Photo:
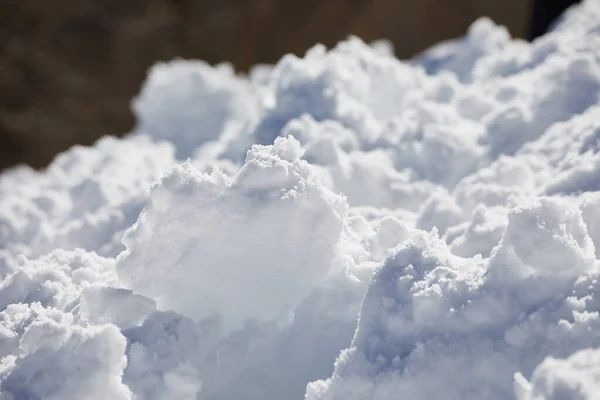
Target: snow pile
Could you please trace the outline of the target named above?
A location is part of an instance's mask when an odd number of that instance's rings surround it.
[[[375,274],[361,308],[359,324],[351,347],[338,358],[333,376],[329,381],[310,383],[307,399],[383,399],[400,392],[410,398],[505,398],[511,396],[513,375],[516,370],[534,368],[541,355],[567,356],[583,346],[598,343],[589,333],[599,322],[597,308],[588,309],[586,303],[596,303],[598,271],[592,243],[578,209],[563,200],[544,198],[512,210],[505,234],[490,258],[462,258],[452,254],[444,242],[434,234],[418,233],[403,243]]]
[[[258,66],[247,76],[236,75],[228,65],[212,67],[202,62],[177,60],[153,67],[133,107],[139,121],[135,131],[123,139],[106,137],[90,148],[76,147],[57,157],[45,172],[18,167],[0,175],[0,384],[1,399],[276,399],[337,400],[406,398],[482,399],[598,398],[600,212],[600,1],[588,0],[567,12],[552,32],[532,43],[511,39],[506,30],[485,18],[475,22],[465,37],[436,46],[410,62],[397,60],[386,43],[368,45],[353,37],[328,50],[318,44],[302,58],[289,55],[273,66]]]

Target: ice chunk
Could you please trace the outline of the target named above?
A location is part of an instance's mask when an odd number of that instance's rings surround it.
[[[245,165],[236,176],[230,178],[218,172],[208,175],[197,174],[188,164],[176,167],[153,189],[151,199],[137,223],[125,236],[127,251],[119,256],[117,268],[120,279],[128,287],[157,300],[160,309],[172,309],[194,318],[203,318],[215,313],[220,314],[228,328],[239,327],[247,318],[268,319],[283,311],[289,311],[328,274],[336,251],[346,210],[345,200],[326,189],[315,178],[312,168],[300,158],[303,149],[295,139],[278,139],[273,146],[254,146],[248,153]]]

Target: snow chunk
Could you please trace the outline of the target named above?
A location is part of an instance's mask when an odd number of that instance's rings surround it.
[[[128,287],[157,300],[159,307],[174,310],[195,318],[203,318],[215,313],[221,314],[228,328],[238,327],[248,318],[268,319],[283,311],[288,311],[328,274],[334,256],[346,211],[345,200],[328,191],[315,178],[312,168],[300,158],[303,149],[294,138],[276,140],[273,146],[254,146],[248,153],[244,167],[231,179],[218,172],[208,175],[199,175],[187,164],[174,168],[153,191],[151,200],[137,223],[125,236],[127,251],[119,256],[117,268],[120,279]]]

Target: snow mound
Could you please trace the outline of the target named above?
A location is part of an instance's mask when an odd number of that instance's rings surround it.
[[[458,257],[452,254],[445,243],[434,234],[419,233],[412,236],[383,265],[375,274],[362,305],[357,331],[350,347],[342,352],[336,363],[335,372],[329,380],[314,382],[308,385],[307,399],[386,399],[396,393],[410,398],[497,399],[511,397],[513,376],[516,370],[529,375],[547,353],[563,356],[594,341],[585,331],[588,326],[598,324],[599,309],[592,299],[596,297],[598,271],[593,253],[594,249],[578,210],[564,201],[540,199],[511,212],[506,232],[490,259]],[[581,279],[592,283],[586,303],[578,304],[575,295],[582,285]]]
[[[563,15],[552,31],[532,43],[511,39],[506,29],[485,18],[475,22],[464,37],[441,44],[408,62],[397,60],[387,43],[366,44],[352,36],[330,50],[319,44],[302,57],[287,55],[275,65],[255,66],[248,76],[236,75],[229,65],[212,66],[200,61],[175,60],[154,66],[132,107],[138,119],[135,130],[122,139],[106,137],[89,147],[76,147],[58,156],[44,172],[20,166],[0,174],[0,386],[0,399],[280,400],[431,399],[598,399],[598,361],[600,314],[600,1],[586,0]]]

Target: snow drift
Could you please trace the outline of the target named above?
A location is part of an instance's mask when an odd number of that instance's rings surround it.
[[[434,47],[408,63],[395,58],[389,46],[350,38],[329,50],[318,44],[302,58],[288,55],[275,65],[257,67],[246,76],[236,75],[228,65],[213,67],[198,61],[176,60],[153,67],[139,96],[131,102],[139,125],[123,139],[106,137],[90,148],[76,147],[58,156],[44,172],[19,166],[0,175],[0,399],[6,399],[355,399],[520,399],[597,398],[600,339],[599,261],[600,241],[600,1],[587,0],[566,12],[552,31],[532,43],[511,39],[506,30],[485,18],[475,22],[464,37]]]

